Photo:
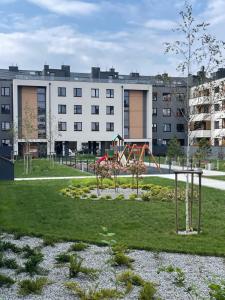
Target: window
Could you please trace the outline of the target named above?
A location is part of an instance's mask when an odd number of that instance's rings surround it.
[[[2,143],[1,141],[3,147],[6,147],[11,146],[11,143],[9,139],[2,139]]]
[[[58,131],[66,131],[67,129],[67,123],[65,122],[58,122]]]
[[[128,110],[129,106],[129,91],[125,90],[124,93],[124,108],[127,108]]]
[[[214,93],[219,93],[219,86],[218,86],[214,88]]]
[[[169,93],[163,93],[163,101],[171,101],[171,94]]]
[[[153,145],[157,145],[157,139],[153,139]]]
[[[74,122],[74,131],[82,131],[82,122]]]
[[[2,131],[10,130],[10,122],[3,122],[2,121],[1,126]]]
[[[114,115],[114,106],[106,106],[106,114],[109,115]]]
[[[114,123],[110,122],[107,122],[106,125],[106,131],[114,131]]]
[[[1,107],[1,113],[4,114],[10,114],[10,105],[8,104],[2,104]]]
[[[152,111],[152,116],[157,116],[157,108],[153,108]]]
[[[170,117],[171,115],[171,108],[164,108],[163,111],[163,116],[166,117]]]
[[[219,121],[214,121],[214,129],[219,129]]]
[[[97,105],[92,105],[91,108],[91,114],[93,114],[98,115],[99,113],[99,106]]]
[[[91,125],[91,130],[94,131],[99,131],[99,122],[92,122]]]
[[[177,117],[184,117],[185,115],[185,109],[183,108],[178,108],[177,111]]]
[[[74,97],[82,97],[82,88],[74,88]]]
[[[171,132],[171,124],[167,123],[164,123],[163,126],[163,132]]]
[[[62,97],[66,97],[66,88],[64,87],[58,87],[58,96]]]
[[[82,114],[82,105],[74,105],[74,114]]]
[[[162,142],[163,145],[168,145],[170,140],[171,139],[163,139]]]
[[[58,114],[66,114],[66,105],[63,105],[59,104],[58,107]]]
[[[177,129],[177,132],[184,132],[184,124],[178,124],[176,125]]]
[[[114,89],[106,89],[106,98],[114,98]]]
[[[219,139],[218,138],[214,138],[214,146],[219,146]]]
[[[220,111],[220,104],[215,104],[214,107],[214,111]]]
[[[152,100],[155,101],[157,101],[157,92],[153,92],[152,96]]]
[[[176,96],[176,100],[179,101],[184,101],[185,100],[185,96],[184,93],[177,93]]]
[[[91,97],[94,98],[99,98],[99,89],[96,89],[92,88],[91,91]]]
[[[10,87],[2,87],[1,90],[1,96],[10,96]]]
[[[178,139],[178,140],[180,144],[180,146],[184,146],[185,144],[185,140],[183,139]]]
[[[158,124],[154,123],[152,125],[152,130],[153,132],[157,132],[157,125]]]

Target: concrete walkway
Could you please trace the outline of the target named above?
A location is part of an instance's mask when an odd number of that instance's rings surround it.
[[[60,180],[75,179],[77,180],[86,178],[88,179],[95,178],[95,176],[77,176],[75,177],[72,176],[68,177],[49,177],[29,178],[15,178],[15,181],[28,181],[47,180]],[[225,181],[205,178],[203,176],[202,181],[202,186],[210,187],[213,188],[223,190],[225,191]],[[172,174],[146,174],[141,177],[158,177],[170,179],[174,180],[176,175]],[[180,174],[178,176],[178,180],[184,182],[186,181],[186,175]],[[196,176],[194,179],[194,183],[198,184],[198,179]],[[117,176],[120,177],[131,177],[131,175],[120,175],[122,176]],[[223,173],[224,176],[225,174],[225,173],[221,172],[219,173]],[[212,175],[207,175],[210,176]]]

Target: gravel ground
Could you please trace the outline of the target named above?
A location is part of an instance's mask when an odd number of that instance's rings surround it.
[[[125,199],[129,199],[130,194],[136,194],[136,189],[127,188],[125,189],[121,188],[117,188],[117,189],[116,193],[114,189],[106,189],[100,190],[100,195],[98,196],[105,196],[110,195],[113,199],[117,197],[119,195],[124,195]],[[140,189],[139,190],[139,196],[143,193],[147,192],[148,191],[144,191]],[[94,194],[97,195],[97,191],[96,190],[92,190],[90,194]]]
[[[216,257],[209,257],[190,255],[166,253],[155,253],[146,251],[132,250],[128,255],[134,259],[133,266],[133,271],[141,276],[144,280],[154,282],[157,286],[157,295],[161,300],[166,300],[210,299],[207,284],[211,281],[218,281],[225,278],[225,262],[224,258]],[[39,246],[44,255],[44,259],[40,266],[49,271],[48,279],[52,283],[45,287],[41,295],[30,295],[26,297],[18,296],[18,283],[16,283],[9,288],[0,288],[0,300],[17,300],[21,299],[32,300],[62,300],[79,299],[63,286],[65,282],[78,282],[83,289],[94,288],[97,284],[98,288],[116,288],[115,275],[127,269],[124,267],[111,267],[109,263],[111,255],[108,247],[100,247],[95,245],[91,245],[83,251],[78,253],[84,260],[84,265],[99,270],[99,277],[95,280],[91,280],[88,276],[80,274],[76,279],[70,279],[68,265],[55,265],[55,258],[59,253],[68,251],[72,243],[67,242],[63,243],[58,243],[53,246],[47,246],[43,247],[43,242],[40,238],[27,237],[23,237],[18,240],[14,239],[13,235],[4,234],[0,237],[4,241],[9,241],[20,247],[28,245],[32,248]],[[178,287],[174,282],[175,274],[162,271],[158,273],[159,268],[169,266],[180,267],[185,274],[185,287]],[[25,279],[30,278],[28,274],[24,273],[17,274],[14,270],[0,268],[0,273],[7,275],[18,281]],[[21,257],[21,255],[15,254],[10,251],[5,251],[4,256],[10,258],[15,258],[21,267],[26,260]],[[135,286],[131,293],[123,299],[130,300],[138,299],[140,288]],[[194,285],[200,296],[191,297],[184,289]],[[117,288],[122,291],[124,287],[120,286]],[[35,275],[33,278],[39,277]]]

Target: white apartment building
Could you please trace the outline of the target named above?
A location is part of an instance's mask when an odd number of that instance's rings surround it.
[[[148,84],[134,83],[128,83],[124,81],[113,82],[113,80],[91,80],[71,79],[41,76],[19,76],[22,78],[13,79],[13,112],[14,134],[14,153],[22,155],[26,150],[26,142],[29,141],[31,145],[31,150],[35,153],[46,152],[47,154],[54,153],[65,155],[69,149],[74,150],[90,149],[94,154],[98,148],[100,150],[109,149],[114,136],[118,134],[122,136],[126,143],[138,143],[142,144],[147,143],[152,147],[152,86]]]
[[[191,97],[189,101],[190,111],[190,141],[192,145],[197,144],[200,139],[204,138],[208,139],[213,146],[225,146],[225,79],[223,78],[195,87],[191,88]]]

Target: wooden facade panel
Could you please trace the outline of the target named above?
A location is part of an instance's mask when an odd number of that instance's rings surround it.
[[[144,138],[143,137],[143,91],[130,91],[129,94],[129,118],[130,122],[129,127],[130,127],[129,134],[129,138],[138,139]]]
[[[37,98],[37,88],[35,87],[30,87],[26,86],[21,88],[21,132],[22,138],[27,139],[37,139],[38,137],[38,119]]]

